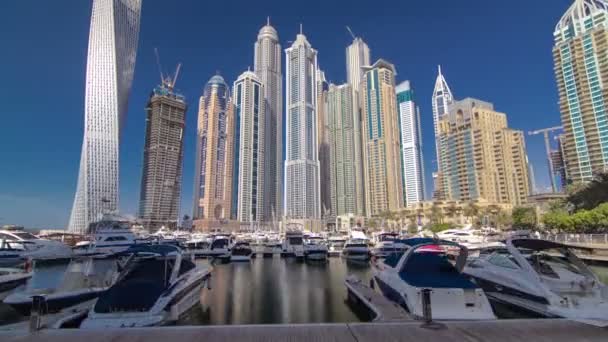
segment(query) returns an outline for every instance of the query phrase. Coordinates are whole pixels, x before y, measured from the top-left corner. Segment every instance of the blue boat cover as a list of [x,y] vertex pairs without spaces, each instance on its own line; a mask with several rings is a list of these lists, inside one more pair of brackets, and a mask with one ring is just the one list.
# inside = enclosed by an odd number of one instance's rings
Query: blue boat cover
[[448,261],[446,256],[433,253],[416,253],[411,255],[403,268],[399,273],[400,278],[407,283],[413,286],[421,288],[453,288],[472,289],[477,287],[468,277],[462,274]]
[[171,253],[178,252],[181,250],[177,247],[169,244],[137,244],[130,247],[124,251],[114,254],[118,256],[120,255],[141,254],[156,254],[160,256],[165,256]]
[[403,255],[403,253],[401,252],[395,252],[397,253],[392,253],[387,257],[385,258],[384,263],[389,266],[395,268]]

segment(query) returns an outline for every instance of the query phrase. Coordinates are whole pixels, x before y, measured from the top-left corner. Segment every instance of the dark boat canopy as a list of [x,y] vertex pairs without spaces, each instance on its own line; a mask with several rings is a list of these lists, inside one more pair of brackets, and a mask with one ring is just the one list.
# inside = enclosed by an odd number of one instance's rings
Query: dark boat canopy
[[137,245],[133,245],[126,250],[116,254],[119,255],[132,255],[130,254],[139,255],[151,255],[166,256],[172,253],[177,253],[181,250],[174,245],[164,244],[141,244]]
[[524,248],[534,250],[560,249],[566,249],[570,248],[572,249],[589,250],[593,250],[590,248],[579,246],[572,246],[564,244],[546,240],[536,239],[514,239],[510,241],[514,244],[512,245],[518,248]]
[[459,245],[455,243],[450,241],[438,239],[430,238],[408,238],[410,239],[406,239],[394,240],[395,243],[401,243],[407,245],[411,247],[418,245],[425,244],[431,244],[433,243],[447,245],[452,245],[457,246]]

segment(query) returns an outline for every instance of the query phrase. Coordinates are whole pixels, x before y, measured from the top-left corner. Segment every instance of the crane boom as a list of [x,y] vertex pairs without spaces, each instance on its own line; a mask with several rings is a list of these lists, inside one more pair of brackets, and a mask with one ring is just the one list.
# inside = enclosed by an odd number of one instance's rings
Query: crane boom
[[174,75],[173,79],[171,83],[171,88],[174,88],[180,71],[181,69],[182,63],[178,63],[177,68],[176,66],[176,71]]
[[353,40],[357,38],[356,37],[349,26],[347,24],[346,28],[348,32],[349,32],[353,39]]
[[160,61],[159,53],[157,48],[154,48],[155,55],[156,59],[157,66],[159,70],[161,81],[162,84],[163,82],[164,84],[165,80],[162,70],[162,67]]

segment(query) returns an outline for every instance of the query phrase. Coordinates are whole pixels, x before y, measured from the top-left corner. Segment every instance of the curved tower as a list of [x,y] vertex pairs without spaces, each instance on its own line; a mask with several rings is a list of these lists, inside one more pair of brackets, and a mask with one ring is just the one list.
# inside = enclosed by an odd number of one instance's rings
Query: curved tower
[[282,216],[283,176],[283,145],[282,92],[281,48],[277,31],[268,23],[260,29],[255,46],[254,71],[264,86],[265,112],[265,123],[264,152],[265,156],[264,165],[264,191],[263,220],[268,221],[272,220],[273,213],[278,218]]
[[193,215],[195,228],[206,230],[227,222],[230,218],[231,206],[232,172],[233,165],[234,121],[233,108],[229,88],[221,75],[215,75],[207,83],[199,103],[194,190],[194,202]]
[[608,114],[606,106],[608,106],[608,94],[605,90],[605,83],[608,76],[608,63],[605,62],[608,57],[608,0],[575,0],[555,27],[553,53],[562,124],[564,128],[563,150],[565,163],[569,181],[576,182],[586,182],[592,180],[595,173],[608,170]]
[[119,145],[121,124],[127,111],[128,100],[132,83],[137,50],[140,22],[141,0],[94,0],[92,8],[86,74],[84,135],[82,146],[77,188],[68,228],[71,232],[86,233],[89,223],[97,221],[104,212],[116,211],[118,207],[119,181]]

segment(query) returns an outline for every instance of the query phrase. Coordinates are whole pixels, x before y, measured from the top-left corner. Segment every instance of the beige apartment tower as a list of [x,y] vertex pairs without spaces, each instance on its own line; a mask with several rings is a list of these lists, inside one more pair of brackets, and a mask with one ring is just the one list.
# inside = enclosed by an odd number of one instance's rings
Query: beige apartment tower
[[495,111],[491,103],[470,98],[451,104],[448,114],[439,120],[438,131],[441,168],[444,179],[444,192],[447,200],[468,201],[484,201],[494,203],[507,203],[514,206],[524,204],[530,192],[529,186],[528,165],[523,131],[508,129],[506,114]]
[[361,88],[361,103],[363,110],[364,171],[367,215],[374,216],[386,211],[396,211],[404,206],[403,198],[400,138],[399,123],[395,90],[395,77],[396,73],[394,65],[384,60],[380,59],[370,66],[363,67],[364,73]]
[[233,161],[234,127],[234,111],[229,88],[221,76],[215,75],[209,81],[205,87],[203,95],[200,99],[199,105],[197,139],[193,216],[195,229],[205,231],[213,229],[231,230],[230,223]]

